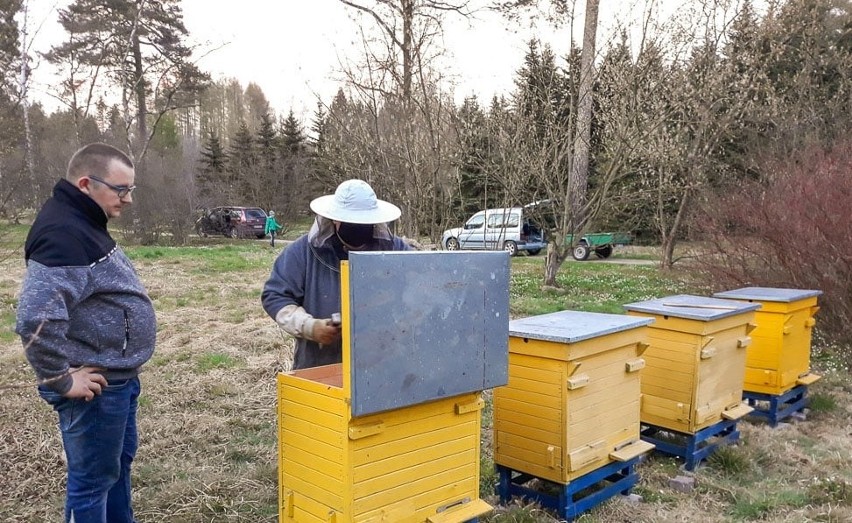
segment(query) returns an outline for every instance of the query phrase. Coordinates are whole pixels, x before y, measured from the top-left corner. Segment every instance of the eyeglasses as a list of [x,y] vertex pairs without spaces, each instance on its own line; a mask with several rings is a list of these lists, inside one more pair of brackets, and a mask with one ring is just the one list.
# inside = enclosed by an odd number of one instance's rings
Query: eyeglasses
[[106,186],[115,191],[117,195],[120,199],[132,193],[136,189],[135,185],[128,186],[122,185],[119,186],[111,184],[96,176],[90,175],[87,177]]

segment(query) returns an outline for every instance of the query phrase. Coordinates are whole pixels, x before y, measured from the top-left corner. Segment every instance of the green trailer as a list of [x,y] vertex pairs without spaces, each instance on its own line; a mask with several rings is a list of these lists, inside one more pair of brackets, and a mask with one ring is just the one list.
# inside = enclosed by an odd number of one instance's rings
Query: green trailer
[[620,245],[628,245],[631,241],[631,237],[629,233],[621,232],[604,232],[600,233],[588,233],[580,236],[579,240],[575,242],[573,233],[565,236],[566,243],[572,245],[572,255],[575,260],[582,261],[587,260],[593,251],[598,258],[605,259],[611,256],[615,246]]

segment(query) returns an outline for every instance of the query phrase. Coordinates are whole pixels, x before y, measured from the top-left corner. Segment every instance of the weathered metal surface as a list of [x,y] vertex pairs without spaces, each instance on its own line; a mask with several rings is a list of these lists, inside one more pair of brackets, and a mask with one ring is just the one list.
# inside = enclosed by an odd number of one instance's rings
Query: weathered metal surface
[[505,252],[409,252],[350,253],[351,363],[352,415],[360,416],[503,385],[508,381],[508,323],[509,255]]
[[754,287],[746,287],[739,289],[716,293],[713,297],[725,299],[750,300],[773,302],[781,302],[788,303],[822,295],[822,291],[818,290],[778,288]]
[[530,317],[511,321],[509,325],[509,336],[564,343],[574,343],[585,340],[647,325],[653,322],[653,318],[644,318],[632,316],[574,311],[562,311],[553,313]]
[[667,297],[640,302],[636,302],[624,305],[625,310],[702,321],[713,321],[723,318],[759,309],[762,305],[752,303],[708,297],[688,295],[675,295]]

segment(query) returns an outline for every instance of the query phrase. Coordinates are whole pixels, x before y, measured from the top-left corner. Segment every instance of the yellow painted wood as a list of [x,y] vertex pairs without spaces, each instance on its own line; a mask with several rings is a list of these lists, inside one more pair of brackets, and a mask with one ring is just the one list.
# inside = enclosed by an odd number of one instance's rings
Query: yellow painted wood
[[651,450],[655,447],[655,445],[641,440],[636,440],[626,445],[611,453],[610,457],[616,461],[622,462],[626,462]]
[[564,484],[582,475],[616,460],[611,454],[639,439],[640,377],[644,372],[647,330],[644,326],[634,329],[588,339],[572,344],[513,337],[509,341],[509,384],[494,390],[494,462],[545,479]]
[[468,500],[461,504],[443,511],[427,518],[427,523],[461,523],[485,514],[494,508],[479,498],[474,500]]
[[642,358],[635,358],[637,359],[630,360],[626,362],[625,367],[626,372],[636,372],[644,368],[645,368],[645,360]]
[[535,417],[522,412],[510,411],[502,411],[500,418],[495,421],[501,424],[501,430],[516,434],[529,434],[531,438],[550,443],[561,444],[562,439],[559,437],[562,427],[562,423],[558,420]]
[[[344,395],[337,393],[317,400],[315,390],[292,390],[305,380],[286,380],[290,385],[280,389],[279,407],[281,427],[279,456],[280,478],[282,486],[281,521],[299,521],[300,514],[308,521],[323,520],[329,514],[338,521],[401,521],[422,522],[437,511],[439,502],[464,497],[478,499],[480,413],[483,403],[478,392],[359,418],[350,417]],[[313,420],[321,437],[312,442],[308,420]],[[435,501],[411,508],[406,500],[418,499]],[[312,400],[315,406],[303,405],[297,402]]]
[[[755,314],[756,329],[752,332],[752,341],[747,354],[747,371],[744,378],[744,391],[776,395],[780,395],[797,386],[804,377],[810,375],[810,358],[812,329],[816,321],[814,316],[819,309],[816,296],[804,299],[788,302],[781,302],[757,300],[742,300],[761,304],[761,308]],[[810,384],[820,378],[815,375],[817,379],[805,378]]]
[[416,506],[413,499],[406,499],[399,502],[379,508],[375,511],[363,514],[357,521],[364,523],[391,523],[404,520],[411,517],[412,514],[416,513]]
[[821,376],[809,372],[802,377],[797,378],[796,383],[798,385],[809,385],[819,380]]
[[725,419],[732,420],[739,419],[745,416],[754,410],[753,408],[745,404],[740,404],[733,407],[726,409],[722,414]]
[[754,325],[754,312],[746,312],[711,321],[703,321],[631,311],[630,315],[652,317],[656,320],[648,327],[650,347],[643,354],[646,364],[642,372],[642,393],[641,422],[687,433],[693,433],[719,422],[736,412],[742,401],[742,384],[745,379],[747,351],[759,334]]
[[574,361],[589,357],[599,353],[610,351],[628,345],[636,346],[636,336],[633,331],[643,329],[639,328],[588,339],[576,343],[566,344],[543,341],[510,336],[509,343],[509,353],[533,356],[537,359],[548,359],[564,361]]
[[348,435],[350,440],[355,440],[378,434],[384,431],[384,425],[381,421],[362,425],[350,425]]

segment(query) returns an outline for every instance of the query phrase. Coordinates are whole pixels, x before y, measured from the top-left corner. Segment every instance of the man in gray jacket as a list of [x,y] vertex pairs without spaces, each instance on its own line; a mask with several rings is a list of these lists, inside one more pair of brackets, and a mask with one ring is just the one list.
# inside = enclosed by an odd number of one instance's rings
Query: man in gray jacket
[[127,257],[108,234],[107,221],[118,216],[132,201],[135,173],[131,159],[110,145],[95,143],[78,150],[70,160],[65,178],[57,183],[50,198],[40,210],[25,243],[26,274],[19,299],[16,332],[21,336],[27,357],[37,376],[39,395],[57,411],[68,465],[65,522],[134,523],[131,501],[130,469],[138,444],[136,420],[137,402],[140,391],[138,368],[150,358],[155,346],[156,320],[151,300]]

